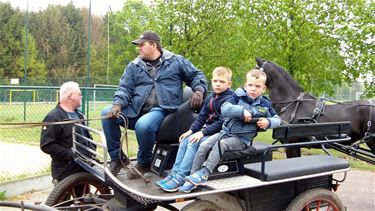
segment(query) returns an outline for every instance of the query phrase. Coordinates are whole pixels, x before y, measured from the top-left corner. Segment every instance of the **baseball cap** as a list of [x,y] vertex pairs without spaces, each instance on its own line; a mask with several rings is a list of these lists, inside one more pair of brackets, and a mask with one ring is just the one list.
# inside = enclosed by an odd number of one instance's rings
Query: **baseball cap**
[[158,34],[156,32],[152,31],[146,31],[142,33],[138,39],[132,41],[132,43],[137,45],[143,43],[147,41],[157,42],[160,43],[160,38]]

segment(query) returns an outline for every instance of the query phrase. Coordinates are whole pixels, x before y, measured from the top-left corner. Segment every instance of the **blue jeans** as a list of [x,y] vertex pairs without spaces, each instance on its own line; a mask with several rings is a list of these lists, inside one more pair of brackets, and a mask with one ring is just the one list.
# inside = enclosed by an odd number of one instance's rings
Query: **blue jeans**
[[189,136],[185,138],[180,142],[180,143],[176,157],[175,162],[172,169],[172,173],[177,175],[178,179],[182,179],[187,176],[188,176],[192,167],[194,158],[199,146],[203,141],[209,137],[210,136],[205,136],[201,138],[198,142],[192,143],[189,140]]
[[[165,117],[169,112],[166,110],[159,107],[154,107],[148,112],[140,115],[134,118],[128,118],[129,123],[128,128],[133,130],[134,128],[139,148],[137,155],[137,160],[138,164],[146,166],[150,165],[152,157],[152,152],[154,145],[156,141],[156,135]],[[121,134],[120,125],[124,127],[124,122],[122,118],[115,119],[102,119],[102,125],[107,142],[108,152],[112,160],[123,159],[125,154],[120,149],[120,142]],[[111,106],[104,108],[101,114],[102,116],[106,116],[111,109],[113,107]]]

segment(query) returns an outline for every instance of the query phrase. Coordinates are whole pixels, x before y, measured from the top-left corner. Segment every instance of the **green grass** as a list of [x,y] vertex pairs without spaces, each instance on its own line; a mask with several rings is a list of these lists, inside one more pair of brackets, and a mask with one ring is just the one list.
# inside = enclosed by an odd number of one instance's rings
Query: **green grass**
[[35,172],[28,172],[17,175],[1,174],[0,177],[0,183],[4,182],[15,181],[23,179],[28,178],[35,176],[44,175],[50,173],[50,167],[49,165],[43,168],[39,171]]

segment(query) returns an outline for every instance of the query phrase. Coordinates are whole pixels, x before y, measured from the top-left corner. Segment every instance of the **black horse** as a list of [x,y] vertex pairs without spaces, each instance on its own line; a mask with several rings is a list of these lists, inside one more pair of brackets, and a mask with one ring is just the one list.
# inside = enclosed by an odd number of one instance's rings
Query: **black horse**
[[[295,123],[314,122],[326,122],[351,121],[351,132],[349,135],[351,138],[351,142],[347,145],[357,142],[365,142],[373,154],[375,154],[375,103],[370,100],[360,100],[341,103],[337,103],[333,105],[326,105],[323,99],[317,98],[304,92],[302,88],[293,78],[290,74],[285,71],[279,66],[271,62],[258,58],[256,60],[258,66],[263,68],[267,76],[266,84],[269,91],[269,95],[274,107],[283,121],[291,124]],[[301,156],[299,149],[291,149],[286,151],[288,157]]]

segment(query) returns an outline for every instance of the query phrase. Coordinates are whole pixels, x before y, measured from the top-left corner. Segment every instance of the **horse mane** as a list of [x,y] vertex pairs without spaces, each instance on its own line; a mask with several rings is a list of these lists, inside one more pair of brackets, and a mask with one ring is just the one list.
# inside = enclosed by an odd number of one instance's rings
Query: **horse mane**
[[[274,71],[274,75],[277,75],[277,77],[272,77],[278,80],[282,80],[282,81],[287,83],[287,85],[292,87],[295,90],[301,92],[305,91],[303,89],[291,75],[281,67],[274,63],[269,61],[266,61],[263,65],[263,69],[277,69]],[[267,84],[271,86],[273,85],[271,84]],[[284,85],[286,85],[285,83]]]
[[[257,65],[263,69],[267,76],[266,86],[268,88],[271,100],[273,99],[277,101],[284,100],[291,100],[297,98],[304,90],[290,74],[281,67],[274,63],[260,58],[256,58]],[[306,95],[308,96],[314,99],[316,98],[310,95]]]

